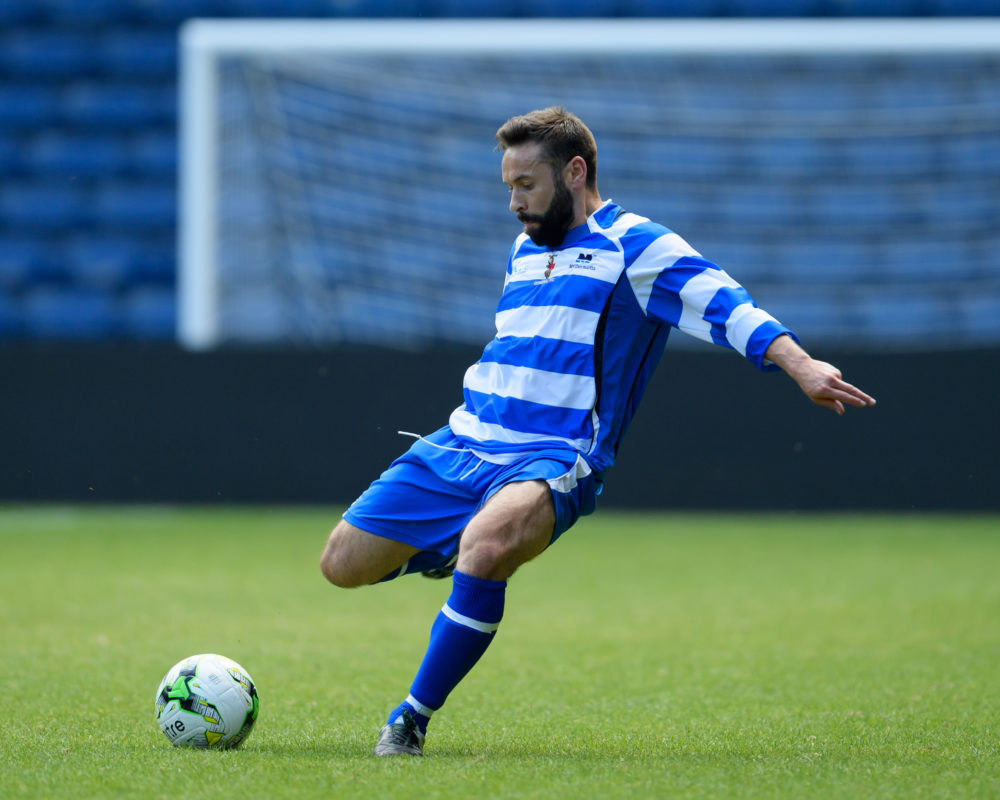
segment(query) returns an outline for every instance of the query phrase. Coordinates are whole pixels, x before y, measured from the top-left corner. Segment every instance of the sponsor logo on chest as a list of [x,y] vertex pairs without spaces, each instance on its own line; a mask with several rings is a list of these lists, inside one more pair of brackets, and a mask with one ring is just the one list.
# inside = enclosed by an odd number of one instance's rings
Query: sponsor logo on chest
[[616,281],[621,269],[620,257],[616,258],[618,254],[607,251],[596,251],[571,248],[560,252],[536,254],[517,259],[512,266],[511,279],[516,280],[533,280],[537,283],[544,283],[568,275],[585,275],[607,281]]

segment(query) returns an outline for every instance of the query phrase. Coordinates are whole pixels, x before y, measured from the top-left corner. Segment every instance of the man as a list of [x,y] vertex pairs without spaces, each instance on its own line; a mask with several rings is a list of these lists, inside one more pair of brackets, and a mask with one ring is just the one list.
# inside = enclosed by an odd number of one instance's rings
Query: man
[[376,743],[375,756],[422,755],[428,720],[487,649],[502,619],[507,580],[518,567],[541,553],[583,515],[594,511],[595,500],[672,327],[741,352],[761,369],[783,369],[815,403],[844,414],[844,404],[865,407],[876,400],[843,380],[836,367],[810,358],[790,331],[755,305],[745,290],[671,231],[599,197],[596,179],[596,144],[587,126],[562,108],[547,108],[508,120],[495,134],[502,156],[502,178],[510,192],[510,209],[524,226],[511,251],[496,320],[497,334],[464,377],[464,403],[451,414],[448,425],[418,441],[362,494],[331,533],[320,561],[326,578],[341,587],[367,585],[413,572],[452,577],[452,593],[432,624],[429,646],[406,698],[390,715]]

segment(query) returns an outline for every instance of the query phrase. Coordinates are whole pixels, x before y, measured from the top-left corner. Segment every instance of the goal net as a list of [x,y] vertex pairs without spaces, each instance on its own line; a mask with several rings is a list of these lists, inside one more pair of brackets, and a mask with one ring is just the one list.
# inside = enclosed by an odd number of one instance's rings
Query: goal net
[[510,116],[556,103],[578,114],[596,134],[601,195],[673,229],[744,284],[759,303],[813,344],[874,348],[950,348],[1000,344],[1000,23],[982,20],[660,21],[195,21],[182,28],[181,342],[195,349],[230,343],[366,343],[416,349],[444,342],[481,343],[490,337],[508,251],[520,227],[508,209],[493,132]]

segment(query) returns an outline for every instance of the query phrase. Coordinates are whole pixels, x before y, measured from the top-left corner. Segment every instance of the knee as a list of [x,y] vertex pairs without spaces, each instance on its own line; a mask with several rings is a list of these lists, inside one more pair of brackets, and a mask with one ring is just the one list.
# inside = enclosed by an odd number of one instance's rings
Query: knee
[[463,572],[479,577],[495,580],[507,580],[525,560],[517,547],[507,538],[496,535],[480,535],[466,538],[462,541],[457,567]]
[[548,486],[542,480],[509,484],[490,499],[468,525],[461,539],[457,567],[460,571],[482,578],[505,581],[523,564],[540,554],[551,541],[555,519],[553,503]]
[[361,585],[353,565],[349,549],[344,540],[338,533],[336,527],[329,537],[320,558],[320,569],[325,578],[331,583],[342,588],[353,588]]

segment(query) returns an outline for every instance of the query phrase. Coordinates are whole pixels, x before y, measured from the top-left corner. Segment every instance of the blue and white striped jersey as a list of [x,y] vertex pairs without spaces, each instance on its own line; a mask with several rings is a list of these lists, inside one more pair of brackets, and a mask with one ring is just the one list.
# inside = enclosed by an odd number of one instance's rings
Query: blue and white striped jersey
[[496,317],[496,335],[464,377],[464,404],[453,412],[448,423],[460,440],[487,459],[504,459],[507,454],[567,445],[580,453],[599,476],[613,464],[617,450],[664,348],[671,327],[740,352],[760,368],[770,368],[763,355],[774,338],[790,331],[756,305],[748,293],[723,270],[703,258],[675,233],[608,201],[582,225],[570,230],[559,248],[538,247],[522,232],[513,245]]

